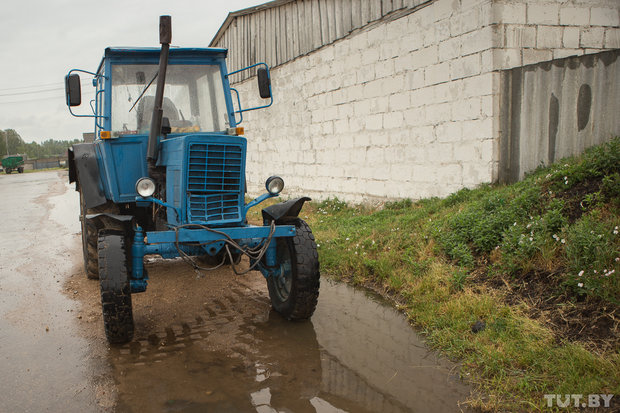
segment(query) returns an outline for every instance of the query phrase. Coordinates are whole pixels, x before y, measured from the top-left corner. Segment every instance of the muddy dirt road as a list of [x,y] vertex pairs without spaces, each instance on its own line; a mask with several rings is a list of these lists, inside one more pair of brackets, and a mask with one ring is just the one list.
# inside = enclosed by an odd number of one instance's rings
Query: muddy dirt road
[[0,347],[2,359],[0,381],[1,411],[218,412],[455,412],[471,390],[458,379],[456,367],[428,351],[401,315],[368,293],[322,279],[318,309],[310,322],[290,323],[271,311],[265,280],[258,272],[237,278],[228,268],[199,276],[180,260],[146,259],[150,279],[147,293],[132,295],[136,328],[134,341],[124,346],[109,347],[104,338],[97,281],[87,280],[82,270],[77,197],[61,172],[0,176],[0,194],[10,194],[15,203],[1,203],[0,272]]

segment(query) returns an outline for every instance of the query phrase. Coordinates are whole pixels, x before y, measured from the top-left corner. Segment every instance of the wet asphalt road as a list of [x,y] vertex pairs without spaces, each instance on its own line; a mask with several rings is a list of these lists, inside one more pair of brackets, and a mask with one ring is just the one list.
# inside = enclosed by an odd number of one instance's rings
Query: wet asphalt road
[[1,212],[0,267],[0,412],[87,412],[91,411],[152,412],[454,412],[471,390],[458,379],[455,366],[429,352],[401,315],[371,294],[322,279],[318,309],[310,322],[290,323],[271,310],[264,279],[257,273],[238,279],[227,269],[199,278],[182,262],[150,259],[147,266],[151,278],[148,292],[134,296],[135,339],[125,346],[109,347],[105,342],[101,320],[97,281],[86,280],[82,272],[77,193],[66,183],[66,172],[44,172],[0,177]]
[[80,230],[73,206],[77,200],[75,193],[68,191],[57,171],[25,174],[0,175],[0,216],[2,217],[0,235],[0,384],[1,410],[6,412],[77,411],[84,407],[88,410],[96,410],[94,391],[88,380],[94,376],[89,357],[89,343],[79,336],[75,318],[78,304],[61,293],[64,279],[76,265],[76,252],[80,249],[79,239],[74,235]]

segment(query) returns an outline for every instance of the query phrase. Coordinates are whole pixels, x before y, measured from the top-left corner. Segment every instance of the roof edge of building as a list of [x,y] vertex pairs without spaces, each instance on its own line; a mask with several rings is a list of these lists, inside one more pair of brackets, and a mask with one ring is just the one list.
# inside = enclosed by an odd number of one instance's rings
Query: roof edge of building
[[225,20],[209,44],[210,48],[211,47],[218,42],[232,22],[236,17],[252,14],[256,12],[277,7],[285,4],[297,1],[298,0],[274,0],[269,2],[261,4],[233,12],[230,12],[227,16]]

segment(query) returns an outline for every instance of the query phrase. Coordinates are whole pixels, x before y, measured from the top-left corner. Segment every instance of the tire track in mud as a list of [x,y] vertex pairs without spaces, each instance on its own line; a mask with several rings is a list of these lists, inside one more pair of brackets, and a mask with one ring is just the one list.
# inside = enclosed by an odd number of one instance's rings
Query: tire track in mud
[[[253,321],[266,321],[270,308],[269,298],[246,283],[238,281],[238,287],[233,287],[226,293],[203,304],[202,309],[175,323],[146,334],[137,334],[133,341],[119,347],[111,347],[111,354],[115,362],[124,365],[142,366],[150,362],[157,363],[165,358],[183,351],[190,347],[198,345],[211,350],[216,350],[226,346],[230,356],[247,359],[248,355],[258,353],[252,347],[255,338],[250,334],[244,334],[244,324]],[[240,302],[251,302],[257,304],[252,306],[239,306]],[[237,336],[242,336],[240,342]],[[236,343],[228,348],[230,343]]]

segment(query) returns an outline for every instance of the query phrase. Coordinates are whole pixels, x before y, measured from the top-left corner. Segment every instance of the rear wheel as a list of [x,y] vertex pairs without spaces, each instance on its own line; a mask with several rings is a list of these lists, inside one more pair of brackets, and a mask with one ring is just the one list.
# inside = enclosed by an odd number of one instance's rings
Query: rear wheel
[[87,210],[82,190],[80,190],[80,214],[83,254],[84,268],[88,279],[99,279],[98,268],[97,237],[97,229],[94,222],[86,219]]
[[85,215],[105,213],[119,214],[118,206],[110,202],[104,204],[93,208],[87,208],[82,189],[80,187],[80,217],[84,267],[87,278],[92,279],[99,279],[98,268],[98,256],[97,247],[99,230],[112,230],[116,232],[124,232],[123,225],[108,217],[102,216],[97,218],[97,222],[93,219],[87,219]]
[[267,281],[269,293],[273,308],[283,316],[292,320],[310,318],[315,310],[319,294],[320,276],[318,255],[314,237],[307,223],[299,218],[290,223],[296,226],[295,237],[276,239],[277,262],[279,266],[279,275],[269,277]]
[[133,337],[134,327],[132,310],[131,291],[129,277],[131,272],[130,261],[130,247],[123,234],[102,233],[98,239],[98,255],[99,273],[103,318],[105,331],[109,344],[121,344],[130,341]]
[[23,167],[19,167],[18,168],[17,167],[18,173],[22,173],[24,172],[24,168]]
[[6,174],[10,174],[12,171],[12,169],[10,168],[6,168],[5,170]]

